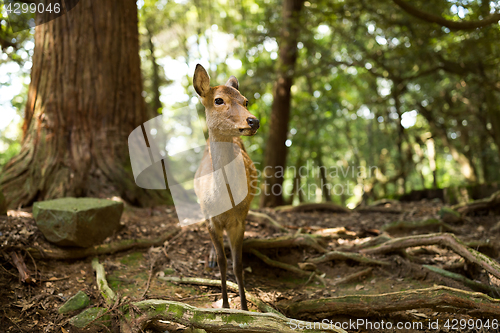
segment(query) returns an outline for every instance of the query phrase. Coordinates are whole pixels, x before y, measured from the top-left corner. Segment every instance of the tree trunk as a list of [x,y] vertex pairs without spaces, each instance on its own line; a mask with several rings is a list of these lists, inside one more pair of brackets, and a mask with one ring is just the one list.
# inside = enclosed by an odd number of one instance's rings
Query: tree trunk
[[286,163],[287,148],[284,143],[287,139],[291,100],[291,87],[293,82],[294,70],[297,57],[297,45],[299,30],[299,15],[302,8],[303,0],[283,0],[283,26],[281,38],[279,45],[279,55],[277,73],[277,80],[274,87],[268,144],[266,150],[263,189],[261,196],[260,203],[261,207],[273,207],[283,204],[283,197],[282,193],[284,172],[280,172],[281,168],[285,169]]
[[[135,1],[105,0],[101,1],[81,0],[73,9],[63,16],[36,27],[32,73],[25,113],[21,153],[6,164],[0,182],[10,207],[28,206],[35,201],[66,196],[84,196],[105,197],[117,195],[133,204],[148,205],[171,200],[168,191],[147,191],[138,187],[133,178],[127,146],[128,136],[132,130],[147,120],[145,104],[142,95],[137,23],[137,9]],[[39,14],[38,23],[43,18]]]
[[153,94],[152,100],[150,104],[150,110],[147,112],[154,117],[161,113],[162,108],[162,104],[160,98],[160,87],[161,83],[159,66],[156,59],[155,52],[156,47],[153,41],[153,34],[150,28],[146,22],[147,37],[148,41],[148,45],[150,52],[150,59],[152,67],[152,85],[151,89]]
[[425,117],[431,129],[433,136],[441,138],[443,145],[448,147],[451,154],[453,158],[460,166],[461,173],[464,177],[469,183],[473,183],[477,180],[473,171],[473,167],[471,161],[462,153],[455,147],[453,143],[448,140],[446,128],[438,123],[434,118],[433,113],[425,107],[419,106],[420,113]]
[[321,147],[317,153],[316,161],[318,165],[319,171],[320,181],[320,185],[322,192],[323,199],[327,202],[331,202],[332,201],[330,193],[330,185],[327,178],[326,171],[326,166],[323,165],[323,160],[321,151]]

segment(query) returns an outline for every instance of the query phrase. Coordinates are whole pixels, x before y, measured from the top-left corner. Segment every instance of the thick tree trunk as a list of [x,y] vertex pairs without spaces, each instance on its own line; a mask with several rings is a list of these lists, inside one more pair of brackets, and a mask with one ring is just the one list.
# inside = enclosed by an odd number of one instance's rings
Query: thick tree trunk
[[171,200],[168,191],[145,191],[135,184],[131,169],[127,145],[129,132],[146,121],[146,109],[142,95],[142,84],[138,51],[137,9],[135,1],[105,0],[101,1],[81,0],[70,12],[54,20],[36,27],[33,66],[25,114],[23,140],[21,152],[6,165],[0,182],[10,207],[26,206],[35,201],[66,196],[91,196],[100,197],[117,195],[134,204],[147,205]]
[[270,126],[270,133],[266,150],[263,189],[260,202],[261,207],[273,207],[283,204],[283,185],[284,170],[286,163],[287,148],[285,144],[288,132],[288,125],[290,113],[291,97],[291,88],[293,81],[295,64],[297,57],[297,47],[299,28],[299,15],[302,8],[303,0],[283,0],[283,26],[281,39],[279,45],[279,55],[277,73],[277,80],[274,87]]

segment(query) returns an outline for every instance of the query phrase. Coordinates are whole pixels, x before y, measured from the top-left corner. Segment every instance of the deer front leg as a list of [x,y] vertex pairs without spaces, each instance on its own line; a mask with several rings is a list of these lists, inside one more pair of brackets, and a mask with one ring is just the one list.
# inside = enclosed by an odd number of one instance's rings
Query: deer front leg
[[238,285],[241,304],[241,310],[248,310],[247,305],[244,286],[243,275],[242,252],[242,248],[244,236],[244,230],[245,228],[244,221],[242,222],[238,221],[238,223],[233,224],[232,227],[226,229],[228,236],[230,244],[233,264],[233,271],[235,275]]
[[217,255],[217,260],[220,271],[221,279],[221,284],[223,303],[223,308],[230,308],[228,300],[226,280],[227,268],[227,260],[225,254],[223,240],[223,233],[222,229],[217,228],[211,221],[208,228],[208,230]]

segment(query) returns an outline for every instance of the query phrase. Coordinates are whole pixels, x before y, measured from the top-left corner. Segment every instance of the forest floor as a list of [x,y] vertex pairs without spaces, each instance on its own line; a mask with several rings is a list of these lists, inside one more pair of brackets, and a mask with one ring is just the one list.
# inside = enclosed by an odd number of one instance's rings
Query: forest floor
[[[470,292],[478,291],[468,285],[425,268],[424,264],[446,269],[486,286],[492,286],[492,276],[481,267],[466,260],[447,247],[434,244],[367,256],[384,262],[384,265],[360,263],[354,260],[329,260],[315,265],[317,274],[324,273],[323,278],[308,277],[268,265],[252,253],[246,252],[243,257],[246,290],[289,317],[316,322],[327,320],[344,323],[360,320],[370,321],[374,328],[343,326],[347,332],[495,332],[494,316],[451,303],[421,307],[418,299],[414,302],[415,308],[396,304],[392,310],[374,302],[374,310],[348,315],[349,311],[330,313],[308,313],[293,317],[287,310],[291,304],[300,305],[302,301],[331,298],[340,300],[344,296],[385,295],[389,293],[428,289],[437,286],[446,286]],[[94,325],[80,330],[70,325],[69,318],[76,313],[59,314],[58,309],[67,300],[81,290],[90,295],[91,305],[104,305],[91,264],[93,256],[74,260],[41,259],[27,249],[58,250],[46,240],[38,229],[29,209],[8,211],[8,216],[0,216],[0,332],[72,332],[117,331],[117,322],[107,328]],[[424,201],[407,203],[389,202],[376,211],[342,213],[329,211],[283,212],[267,209],[260,210],[290,230],[289,236],[314,233],[323,236],[321,246],[330,251],[337,250],[346,252],[384,236],[394,238],[452,231],[461,241],[498,261],[499,257],[498,241],[500,216],[489,213],[479,216],[470,216],[455,224],[416,225],[388,228],[389,223],[420,221],[439,220],[438,212],[444,205],[439,201]],[[221,308],[221,291],[219,287],[172,283],[162,279],[169,276],[220,279],[218,268],[210,269],[206,265],[211,242],[204,223],[185,227],[162,245],[98,256],[105,269],[109,285],[121,298],[130,300],[157,299],[179,301],[201,308]],[[153,239],[178,228],[174,207],[156,207],[152,209],[142,209],[126,206],[121,221],[123,226],[120,231],[104,242],[109,244],[128,239]],[[293,265],[322,256],[316,249],[310,246],[287,246],[258,250],[263,254],[276,261]],[[245,239],[283,237],[283,231],[278,231],[264,219],[251,216],[247,221]],[[146,330],[153,332],[191,332],[189,328],[171,322],[157,321]],[[20,253],[31,275],[31,283],[21,282],[18,271],[12,260],[12,252]],[[238,293],[229,292],[230,304],[234,310],[240,307]],[[365,299],[361,298],[345,305],[347,310],[367,303]],[[230,256],[228,256],[228,280],[235,282]],[[380,328],[382,322],[391,322],[392,328]],[[493,289],[489,294],[495,299],[500,298]],[[259,311],[253,304],[249,303],[250,311]],[[415,323],[423,323],[421,327],[409,329]],[[398,323],[405,325],[406,329],[395,328]]]

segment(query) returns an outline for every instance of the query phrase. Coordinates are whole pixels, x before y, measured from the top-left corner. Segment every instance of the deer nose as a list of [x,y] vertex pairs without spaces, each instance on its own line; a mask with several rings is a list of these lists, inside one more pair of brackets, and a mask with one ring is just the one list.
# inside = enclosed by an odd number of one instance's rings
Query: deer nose
[[255,118],[247,118],[247,122],[250,127],[255,130],[256,130],[260,127],[259,120]]

